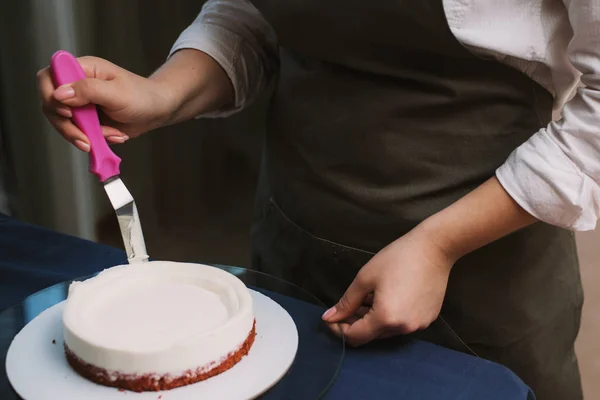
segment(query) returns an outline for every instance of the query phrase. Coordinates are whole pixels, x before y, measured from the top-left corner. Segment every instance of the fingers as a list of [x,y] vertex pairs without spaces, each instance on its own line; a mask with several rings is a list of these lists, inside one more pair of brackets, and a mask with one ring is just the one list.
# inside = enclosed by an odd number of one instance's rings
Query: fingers
[[[371,309],[370,307],[364,306],[358,309],[355,314],[354,314],[347,318],[342,321],[343,324],[350,324],[350,325],[354,323],[365,316]],[[341,325],[336,323],[334,323],[330,324],[330,327]]]
[[368,307],[360,307],[356,313],[339,323],[330,323],[328,324],[333,333],[339,336],[343,335],[347,343],[352,346],[360,346],[377,339],[386,338],[399,335],[403,335],[412,333],[417,330],[426,328],[417,326],[408,322],[397,322],[389,318],[372,308]]
[[53,97],[62,104],[72,107],[82,106],[91,103],[111,109],[119,108],[122,102],[122,88],[113,80],[126,71],[106,60],[95,57],[80,57],[78,60],[87,77],[74,83],[56,88],[53,93]]
[[80,107],[91,103],[111,109],[118,109],[121,105],[120,100],[123,96],[119,96],[120,92],[118,86],[112,81],[106,81],[94,78],[86,78],[70,84],[59,87],[53,93],[53,97],[62,104],[71,107]]
[[341,323],[340,327],[345,337],[347,343],[352,346],[359,346],[369,342],[379,337],[384,332],[384,327],[377,320],[372,312],[369,312],[359,319],[352,323]]
[[58,132],[68,141],[72,143],[80,150],[85,152],[89,152],[90,148],[89,141],[83,132],[76,127],[71,120],[51,113],[45,113],[49,121]]
[[39,91],[42,102],[42,109],[48,120],[52,125],[65,139],[73,144],[82,151],[87,152],[90,150],[89,142],[87,138],[73,123],[70,119],[72,116],[72,112],[71,108],[60,103],[53,95],[55,89],[52,79],[49,67],[39,71],[37,75]]
[[371,307],[369,306],[362,306],[355,312],[354,316],[361,318],[365,316],[371,309]]
[[104,59],[96,57],[90,56],[85,56],[77,58],[77,59],[87,77],[91,78],[95,78],[103,80],[111,80],[115,78],[118,74],[124,71],[122,68]]
[[362,306],[365,299],[372,291],[372,285],[359,273],[350,285],[342,297],[335,306],[326,311],[322,318],[327,322],[339,322],[353,315]]
[[62,106],[57,106],[57,107],[55,110],[56,113],[61,116],[65,118],[72,118],[72,111],[70,107]]
[[[79,149],[86,152],[90,150],[89,141],[85,135],[70,119],[73,115],[72,108],[91,103],[104,104],[115,107],[119,106],[118,102],[121,97],[116,92],[116,84],[112,81],[121,69],[108,61],[93,57],[83,57],[78,60],[88,78],[69,85],[64,85],[58,88],[54,86],[51,70],[48,66],[37,73],[39,91],[42,102],[43,111],[49,121],[58,132],[68,141],[72,143]],[[115,127],[102,126],[103,133],[109,143],[114,144],[124,143],[129,138],[127,134]]]
[[379,339],[384,339],[400,335],[400,333],[399,332],[391,331],[387,331],[383,330],[385,331],[376,338]]
[[406,335],[426,328],[430,325],[426,321],[431,320],[426,316],[420,315],[416,315],[412,312],[408,312],[401,307],[390,307],[390,302],[379,304],[374,300],[371,305],[363,305],[357,308],[353,314],[345,318],[341,321],[331,322],[328,323],[330,329],[339,336],[342,332],[347,342],[352,346],[359,346],[376,339],[385,338],[398,335]]
[[[90,152],[90,146],[89,141],[86,136],[70,119],[48,113],[46,115],[49,121],[53,126],[65,139],[73,144],[80,150],[86,152]],[[101,126],[103,133],[107,141],[112,144],[121,144],[130,138],[124,133],[112,127],[106,126]]]
[[112,108],[122,102],[117,85],[113,80],[125,70],[105,60],[94,57],[82,57],[77,59],[85,72],[87,78],[77,82],[59,87],[55,87],[50,67],[46,67],[37,73],[38,85],[44,108],[66,118],[71,118],[71,107],[93,103]]
[[103,135],[109,143],[114,144],[121,144],[128,140],[129,136],[125,133],[118,129],[114,127],[108,126],[102,126]]
[[44,69],[39,71],[37,75],[39,92],[42,100],[43,108],[45,111],[57,114],[65,118],[72,118],[72,113],[70,107],[62,104],[54,98],[53,93],[55,89],[52,80],[49,67]]
[[91,148],[89,144],[86,143],[79,140],[75,140],[73,143],[73,145],[81,151],[86,152],[90,152]]

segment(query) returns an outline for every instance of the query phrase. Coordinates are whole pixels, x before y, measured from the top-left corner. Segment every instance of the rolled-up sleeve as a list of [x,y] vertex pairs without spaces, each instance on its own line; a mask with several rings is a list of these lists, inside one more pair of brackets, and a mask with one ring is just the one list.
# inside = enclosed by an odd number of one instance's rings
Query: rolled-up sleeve
[[235,94],[235,100],[233,107],[208,114],[203,114],[198,117],[224,117],[232,114],[242,109],[253,102],[267,88],[278,68],[278,50],[276,37],[272,28],[256,8],[246,0],[209,0],[203,7],[200,13],[191,25],[183,31],[171,49],[169,56],[182,49],[196,49],[207,54],[220,64],[232,82]]
[[600,215],[600,3],[596,0],[564,0],[574,34],[568,48],[568,55],[572,65],[582,74],[581,79],[582,86],[574,97],[563,108],[562,119],[551,123],[514,151],[496,173],[500,182],[515,201],[536,218],[551,224],[574,230],[593,230]]

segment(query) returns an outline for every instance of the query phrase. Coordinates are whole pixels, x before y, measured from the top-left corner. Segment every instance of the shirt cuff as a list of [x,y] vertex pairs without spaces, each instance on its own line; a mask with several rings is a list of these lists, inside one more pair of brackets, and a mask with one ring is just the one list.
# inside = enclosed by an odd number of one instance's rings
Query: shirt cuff
[[537,219],[553,225],[573,230],[585,231],[594,229],[600,213],[600,188],[595,181],[581,171],[547,133],[544,128],[512,153],[504,164],[496,170],[496,175],[500,183],[512,198],[525,210]]

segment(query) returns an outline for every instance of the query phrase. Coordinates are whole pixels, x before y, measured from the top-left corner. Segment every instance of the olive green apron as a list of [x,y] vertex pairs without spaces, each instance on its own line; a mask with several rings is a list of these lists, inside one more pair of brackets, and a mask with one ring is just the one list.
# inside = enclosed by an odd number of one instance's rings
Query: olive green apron
[[[281,47],[281,64],[279,80],[268,112],[266,146],[259,187],[256,222],[253,228],[254,268],[291,280],[332,304],[337,301],[359,270],[378,250],[400,237],[430,215],[446,207],[491,177],[512,151],[551,120],[552,96],[522,73],[500,63],[474,55],[457,41],[448,26],[441,0],[400,1],[328,0],[256,0],[252,1],[276,31]],[[580,379],[573,346],[580,324],[582,294],[573,234],[540,222],[485,247],[461,259],[453,269],[440,319],[420,336],[444,345],[502,363],[517,373],[535,391],[539,399],[581,399]]]

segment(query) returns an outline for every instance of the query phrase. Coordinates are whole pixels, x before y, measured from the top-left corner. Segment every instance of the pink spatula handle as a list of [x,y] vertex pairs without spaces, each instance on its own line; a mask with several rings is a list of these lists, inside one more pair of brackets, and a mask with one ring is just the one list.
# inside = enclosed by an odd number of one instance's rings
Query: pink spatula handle
[[[95,104],[90,104],[72,109],[73,119],[75,124],[89,139],[91,147],[90,154],[89,171],[97,176],[102,183],[112,177],[120,174],[120,165],[121,159],[112,152],[103,135],[99,121],[97,110]],[[57,52],[52,56],[51,63],[51,69],[55,85],[59,86],[72,83],[87,77],[80,65],[73,55],[66,51],[62,50]]]

